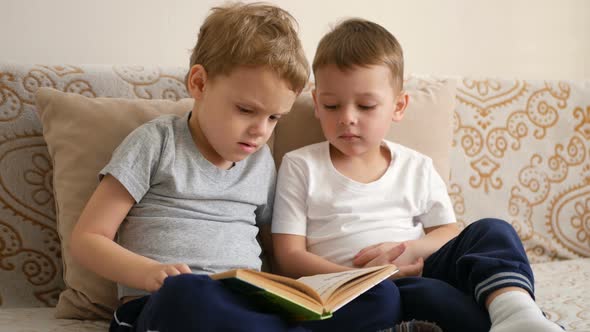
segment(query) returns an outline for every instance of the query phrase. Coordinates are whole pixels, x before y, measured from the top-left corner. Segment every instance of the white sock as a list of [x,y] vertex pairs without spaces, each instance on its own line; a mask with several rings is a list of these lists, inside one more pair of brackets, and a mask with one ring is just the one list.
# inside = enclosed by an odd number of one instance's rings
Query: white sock
[[518,291],[509,291],[498,296],[491,302],[488,309],[492,325],[490,332],[550,332],[564,332],[559,326],[546,318],[533,299],[526,293]]

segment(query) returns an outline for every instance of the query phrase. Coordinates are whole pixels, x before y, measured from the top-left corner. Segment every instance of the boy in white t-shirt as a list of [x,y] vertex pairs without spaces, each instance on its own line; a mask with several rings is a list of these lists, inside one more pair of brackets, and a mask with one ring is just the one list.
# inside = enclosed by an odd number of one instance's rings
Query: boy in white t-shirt
[[457,229],[453,208],[444,182],[434,168],[431,159],[415,151],[384,139],[392,121],[401,121],[409,99],[403,89],[403,57],[401,48],[394,36],[377,24],[359,19],[349,19],[338,25],[320,41],[313,64],[316,86],[313,92],[316,113],[327,141],[302,148],[285,155],[279,171],[272,226],[274,250],[279,272],[293,277],[341,271],[359,267],[395,263],[401,270],[393,279],[400,293],[404,319],[420,319],[433,321],[447,331],[560,331],[559,326],[546,319],[534,301],[533,274],[520,240],[511,225],[501,220],[487,219],[475,222],[461,232]]

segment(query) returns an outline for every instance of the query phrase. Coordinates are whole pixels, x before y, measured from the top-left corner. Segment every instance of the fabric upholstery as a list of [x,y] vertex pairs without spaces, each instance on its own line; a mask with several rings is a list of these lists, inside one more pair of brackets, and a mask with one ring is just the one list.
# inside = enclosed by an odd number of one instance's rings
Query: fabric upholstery
[[[587,221],[590,214],[590,81],[547,81],[505,80],[486,78],[453,78],[457,85],[454,111],[451,120],[450,176],[448,187],[459,222],[465,225],[474,220],[491,216],[505,219],[513,225],[522,239],[536,274],[537,300],[550,317],[572,331],[590,331],[590,295],[585,290],[589,289],[590,228]],[[31,309],[35,307],[54,307],[60,293],[67,289],[63,281],[62,259],[64,252],[58,231],[54,194],[55,172],[36,110],[34,95],[41,86],[91,97],[109,97],[176,100],[187,97],[183,82],[185,68],[118,66],[60,66],[0,64],[0,225],[0,326],[11,326],[11,331],[37,331],[32,326],[39,323],[39,331],[57,330],[52,327],[79,321],[51,320],[55,308]],[[320,134],[301,123],[294,131],[281,131],[282,123],[277,129],[276,158],[294,141]],[[311,109],[310,98],[303,96],[297,100],[298,107]],[[443,82],[451,79],[440,77],[424,77],[407,80]],[[99,315],[107,312],[107,307],[100,305]],[[89,315],[85,308],[75,315]],[[423,136],[429,137],[433,125]],[[77,330],[93,330],[84,326]]]
[[460,79],[457,89],[457,103],[453,123],[454,136],[451,157],[451,179],[449,189],[459,221],[464,224],[486,217],[492,216],[509,221],[518,233],[532,262],[539,262],[586,257],[590,257],[590,140],[590,81],[540,81],[473,79]]

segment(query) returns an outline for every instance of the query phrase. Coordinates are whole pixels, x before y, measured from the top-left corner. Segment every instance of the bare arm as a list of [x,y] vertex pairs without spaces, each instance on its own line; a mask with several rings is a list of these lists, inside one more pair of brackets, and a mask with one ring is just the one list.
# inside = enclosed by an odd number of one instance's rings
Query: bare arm
[[333,263],[321,257],[307,251],[306,244],[306,240],[305,236],[294,235],[290,234],[278,234],[276,233],[272,235],[277,272],[284,275],[294,278],[311,275],[327,273],[340,272],[354,269],[348,267]]
[[[459,229],[455,223],[432,227],[424,229],[426,234],[422,239],[406,241],[402,243],[390,242],[379,243],[361,250],[355,257],[353,261],[354,265],[359,267],[371,264],[375,261],[384,261],[383,256],[388,256],[387,259],[394,258],[392,262],[400,268],[400,272],[397,276],[406,276],[419,275],[423,267],[423,261],[440,248],[450,240],[459,234]],[[404,246],[406,248],[397,257],[393,252],[400,246]]]
[[135,202],[133,198],[119,181],[110,175],[106,175],[102,180],[86,205],[71,235],[70,247],[73,257],[83,266],[105,278],[133,288],[153,291],[159,288],[165,277],[182,273],[190,273],[190,269],[185,264],[177,264],[176,271],[174,265],[163,265],[156,261],[134,253],[118,245],[114,240],[118,228]]
[[421,257],[425,260],[433,253],[439,249],[449,241],[458,235],[460,231],[456,223],[452,223],[439,226],[424,228],[426,235],[420,239],[406,242],[409,251],[413,253],[415,257]]

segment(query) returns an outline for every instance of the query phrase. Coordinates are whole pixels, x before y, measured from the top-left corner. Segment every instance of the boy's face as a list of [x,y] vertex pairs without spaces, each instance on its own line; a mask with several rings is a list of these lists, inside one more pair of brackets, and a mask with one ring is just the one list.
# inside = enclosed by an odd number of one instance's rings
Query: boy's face
[[315,115],[320,120],[322,129],[328,141],[343,154],[349,156],[362,156],[368,153],[378,153],[380,145],[388,132],[392,121],[401,121],[408,101],[407,94],[398,92],[392,83],[391,73],[388,67],[381,65],[376,65],[365,67],[357,67],[344,71],[333,65],[327,65],[317,70],[315,74],[316,86],[313,95],[315,106]]
[[191,129],[197,145],[206,158],[215,165],[221,168],[227,169],[235,162],[240,161],[261,148],[268,140],[279,118],[290,111],[296,97],[296,93],[289,89],[287,82],[282,79],[271,69],[267,67],[239,67],[235,69],[228,75],[220,75],[212,79],[207,79],[207,74],[202,66],[197,65],[192,68],[188,84],[189,90],[196,101],[191,124]]

